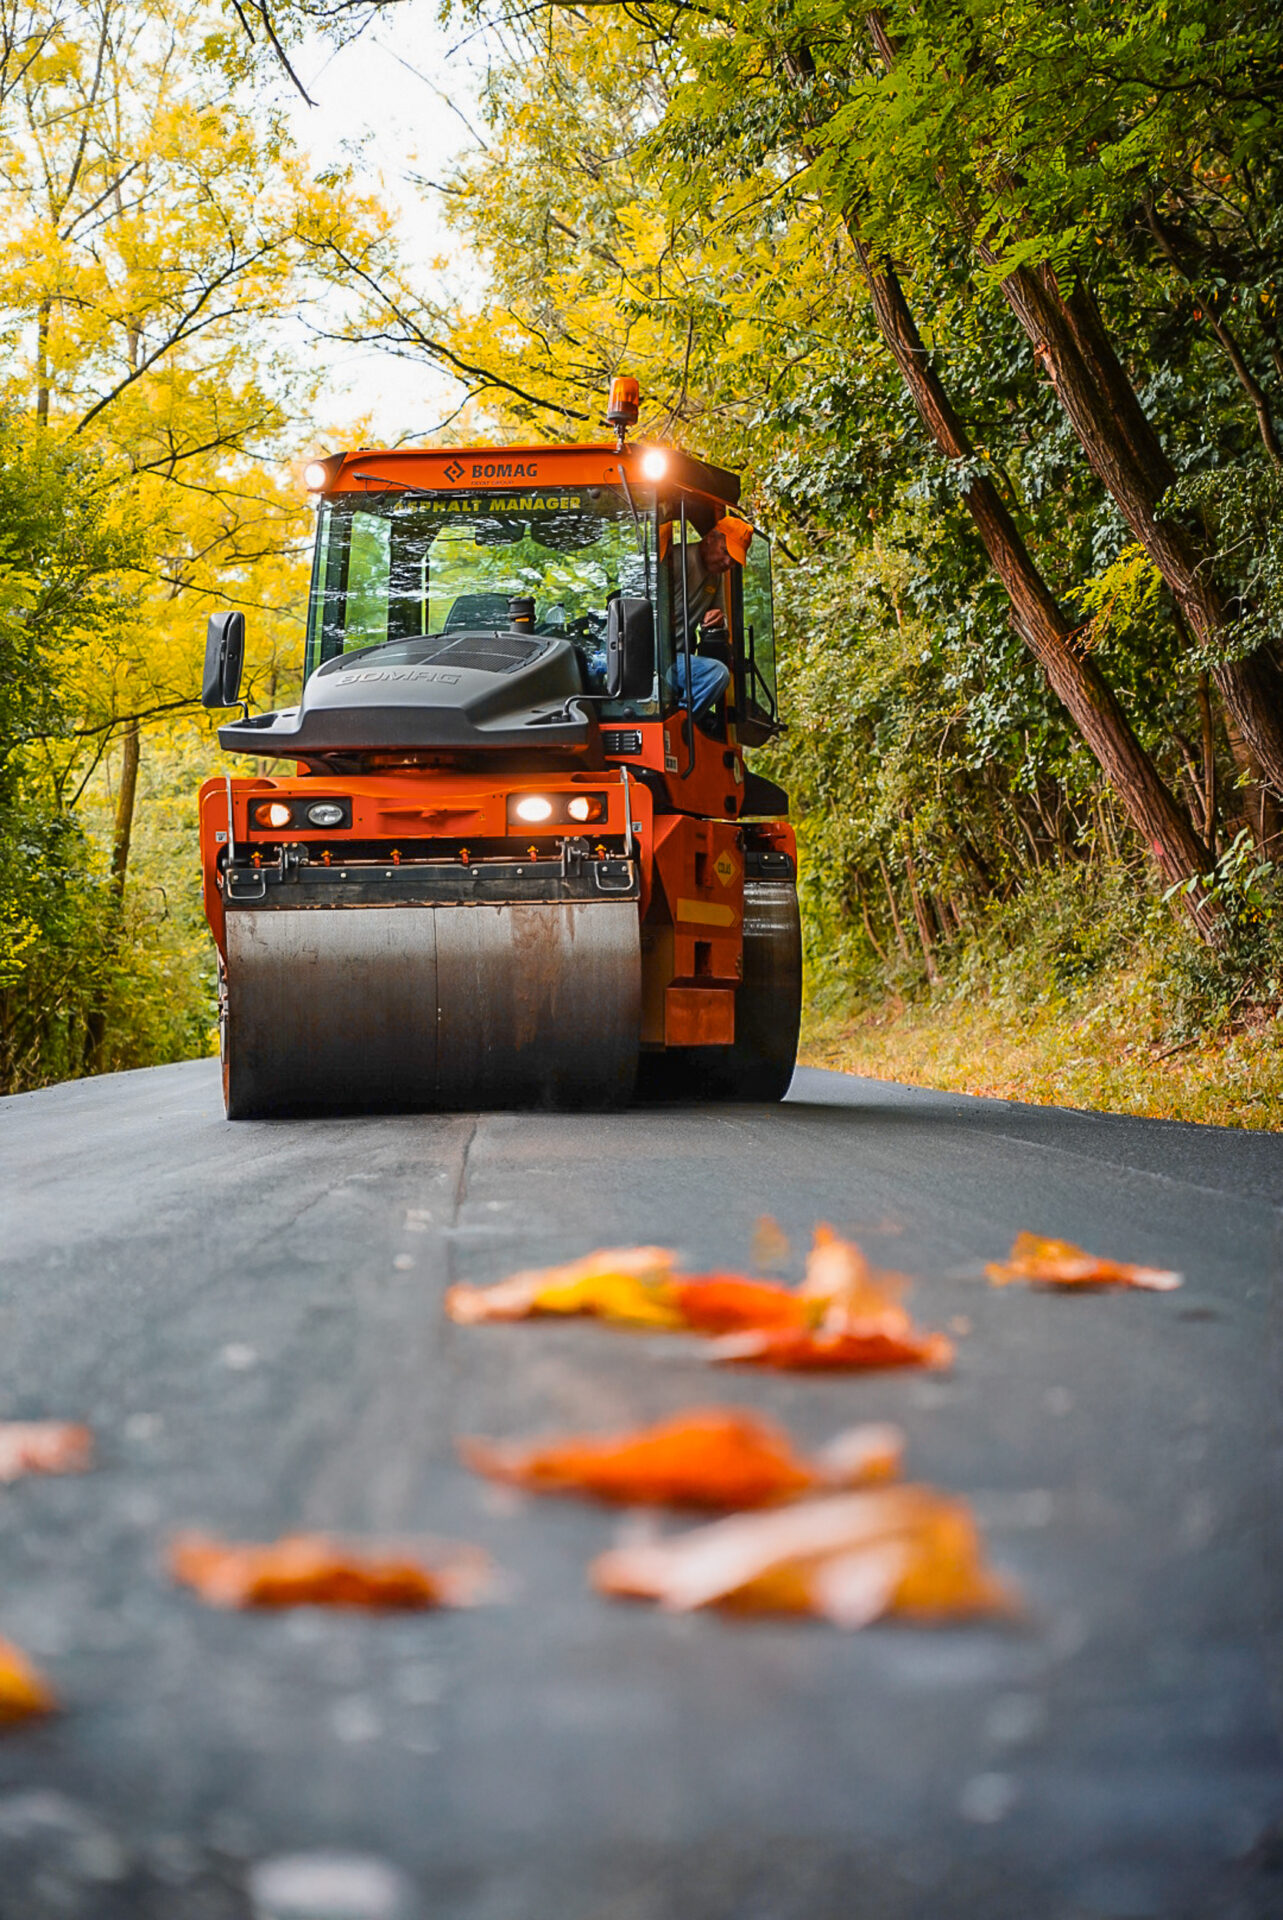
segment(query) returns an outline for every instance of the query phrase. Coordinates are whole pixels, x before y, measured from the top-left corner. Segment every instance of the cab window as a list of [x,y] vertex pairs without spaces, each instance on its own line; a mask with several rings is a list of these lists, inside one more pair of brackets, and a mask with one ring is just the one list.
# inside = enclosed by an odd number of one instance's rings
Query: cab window
[[765,536],[755,530],[748,550],[742,575],[743,697],[737,729],[740,740],[747,746],[762,745],[779,731],[770,546]]

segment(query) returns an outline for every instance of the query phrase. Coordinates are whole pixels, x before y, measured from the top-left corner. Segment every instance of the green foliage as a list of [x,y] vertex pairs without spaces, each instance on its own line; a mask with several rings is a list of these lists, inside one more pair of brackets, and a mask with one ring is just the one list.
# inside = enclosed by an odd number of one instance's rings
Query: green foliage
[[1169,1021],[1175,1037],[1182,1040],[1224,1020],[1244,1003],[1283,1011],[1283,870],[1259,848],[1246,826],[1235,836],[1203,880],[1204,896],[1221,908],[1228,934],[1219,947],[1202,952],[1180,949],[1164,982]]
[[1207,657],[1195,656],[1209,668],[1225,658],[1245,657],[1283,633],[1283,472],[1254,462],[1243,467],[1216,469],[1183,477],[1171,491],[1172,510],[1197,512],[1213,537],[1218,573],[1230,590],[1237,614],[1229,629],[1227,644],[1218,647]]
[[128,575],[138,556],[138,541],[113,526],[95,458],[82,447],[57,443],[36,432],[11,409],[0,415],[0,682],[0,782],[20,777],[24,760],[66,713],[88,646],[109,647],[122,628],[130,607]]
[[112,902],[91,844],[73,812],[64,759],[50,748],[75,722],[74,694],[90,649],[109,640],[129,612],[128,580],[136,546],[111,523],[93,459],[21,427],[12,415],[0,420],[0,523],[5,529],[0,562],[0,1086],[13,1087],[79,1070],[101,970],[100,961]]

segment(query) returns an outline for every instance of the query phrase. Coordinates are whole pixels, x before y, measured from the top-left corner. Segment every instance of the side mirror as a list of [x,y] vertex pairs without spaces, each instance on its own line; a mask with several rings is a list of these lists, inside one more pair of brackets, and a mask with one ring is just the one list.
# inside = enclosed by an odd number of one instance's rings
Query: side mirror
[[245,618],[239,610],[210,614],[208,624],[201,703],[207,708],[226,708],[239,704],[245,640]]
[[652,691],[655,668],[654,613],[650,602],[642,597],[619,596],[609,603],[608,616],[606,677],[607,694],[613,699],[647,699]]

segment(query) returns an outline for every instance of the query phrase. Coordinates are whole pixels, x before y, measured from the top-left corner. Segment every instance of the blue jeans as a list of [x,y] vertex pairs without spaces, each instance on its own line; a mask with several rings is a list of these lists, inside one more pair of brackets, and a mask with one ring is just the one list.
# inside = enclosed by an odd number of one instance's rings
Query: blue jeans
[[[693,653],[690,658],[690,673],[692,718],[697,719],[711,707],[724,693],[730,682],[730,670],[723,662]],[[685,705],[686,686],[684,658],[679,658],[666,674],[667,685],[676,693],[680,702]]]

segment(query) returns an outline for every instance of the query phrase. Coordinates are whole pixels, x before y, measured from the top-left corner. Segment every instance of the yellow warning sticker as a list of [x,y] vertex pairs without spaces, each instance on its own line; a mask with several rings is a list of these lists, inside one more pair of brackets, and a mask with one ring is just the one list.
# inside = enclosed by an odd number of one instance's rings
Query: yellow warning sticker
[[737,861],[729,849],[724,848],[713,865],[713,871],[724,886],[730,886],[738,875],[739,870]]
[[733,908],[713,902],[706,902],[683,898],[676,900],[675,920],[717,927],[730,927],[735,924],[736,916]]

